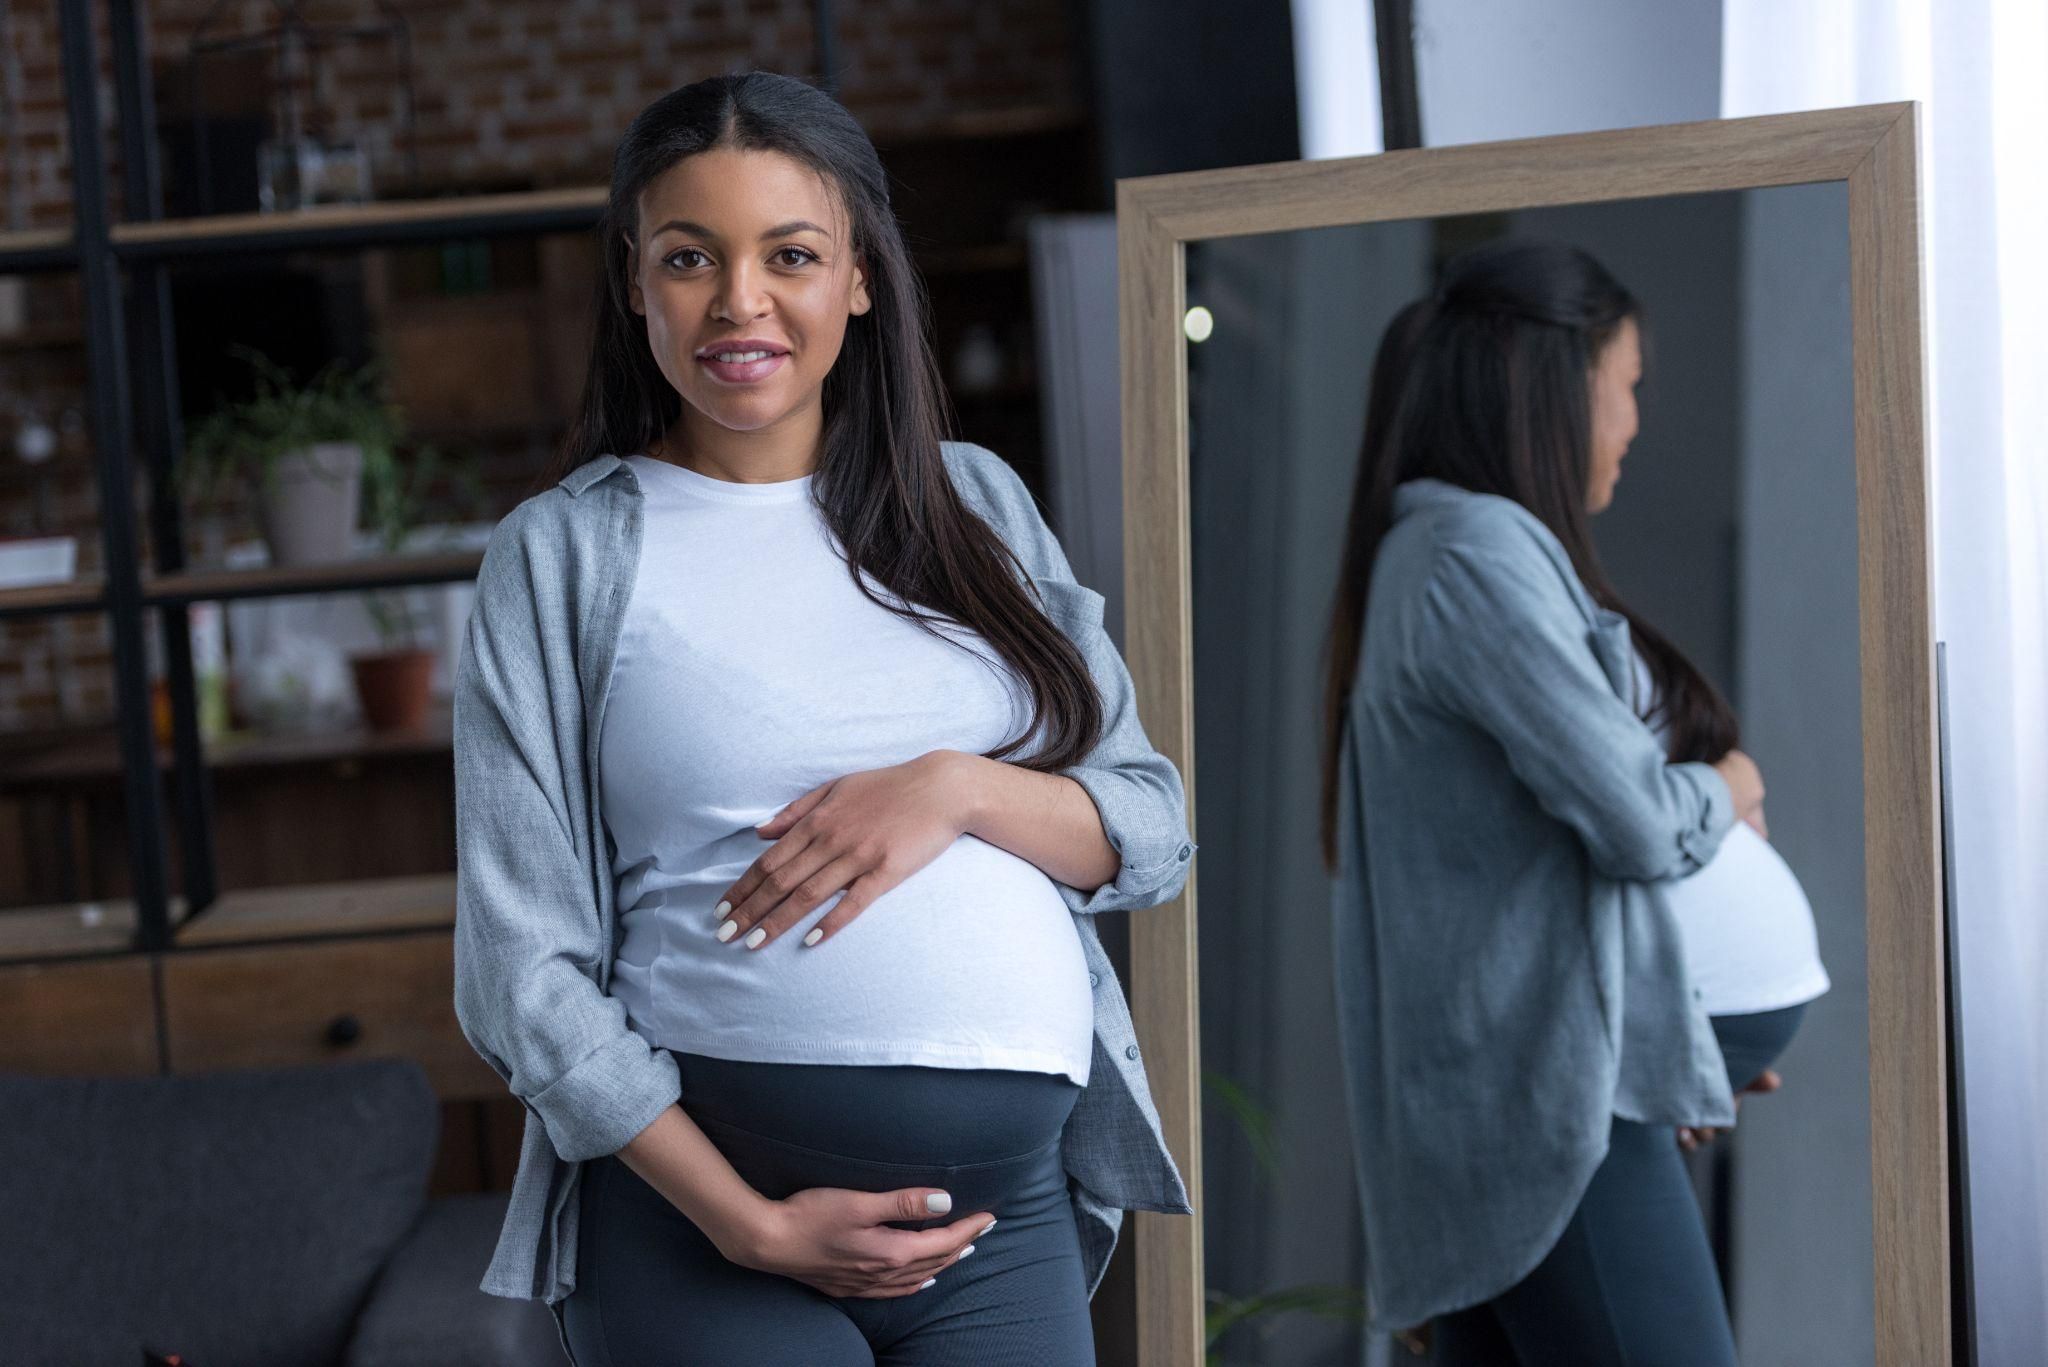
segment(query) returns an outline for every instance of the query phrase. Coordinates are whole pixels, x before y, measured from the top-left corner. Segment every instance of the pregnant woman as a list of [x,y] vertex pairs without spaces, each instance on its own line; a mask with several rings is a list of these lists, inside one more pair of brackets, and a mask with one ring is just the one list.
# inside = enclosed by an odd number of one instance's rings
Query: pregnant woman
[[578,1367],[666,1364],[1005,1364],[1058,1367],[1094,1362],[1087,1309],[1126,1209],[1191,1210],[1161,1135],[1122,994],[1093,927],[1094,914],[1168,902],[1185,885],[1192,853],[1180,775],[1143,735],[1128,672],[1024,483],[992,452],[941,440],[941,401],[912,274],[872,143],[841,106],[802,82],[759,72],[693,83],[643,110],[618,146],[606,215],[595,346],[578,426],[543,487],[499,525],[486,551],[456,686],[458,869],[455,1002],[465,1034],[530,1111],[510,1209],[484,1290],[548,1302]]
[[1609,502],[1637,424],[1638,304],[1596,261],[1569,247],[1509,239],[1473,249],[1446,266],[1441,287],[1398,314],[1379,347],[1334,617],[1325,699],[1324,853],[1333,870],[1333,942],[1342,1043],[1364,1217],[1367,1287],[1373,1321],[1392,1331],[1434,1320],[1434,1360],[1446,1364],[1733,1367],[1733,1345],[1708,1244],[1674,1133],[1732,1123],[1732,1087],[1664,887],[1709,865],[1736,820],[1760,816],[1762,780],[1739,749],[1686,742],[1676,760],[1632,704],[1631,642],[1640,646],[1675,718],[1724,705],[1676,648],[1622,604],[1600,570],[1585,520]]
[[[1796,876],[1768,840],[1761,805],[1750,818],[1732,827],[1712,861],[1698,872],[1664,885],[1664,894],[1681,930],[1689,975],[1721,1046],[1730,1084],[1738,1093],[1775,1091],[1780,1081],[1770,1067],[1796,1033],[1808,1004],[1829,989],[1830,982],[1820,959],[1812,909]],[[1632,699],[1674,761],[1733,750],[1738,739],[1735,717],[1718,695],[1687,678],[1673,653],[1663,654],[1666,681],[1661,683],[1650,652],[1639,642],[1633,654]],[[1714,1132],[1681,1129],[1681,1142],[1690,1149]]]

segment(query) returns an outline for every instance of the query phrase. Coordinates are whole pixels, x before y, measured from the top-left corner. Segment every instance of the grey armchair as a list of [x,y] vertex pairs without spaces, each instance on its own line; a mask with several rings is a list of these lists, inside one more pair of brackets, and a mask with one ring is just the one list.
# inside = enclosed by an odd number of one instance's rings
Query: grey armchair
[[369,1060],[314,1067],[139,1078],[0,1076],[0,1361],[32,1367],[139,1367],[143,1349],[180,1354],[195,1367],[502,1367],[567,1362],[554,1321],[541,1304],[493,1298],[477,1289],[504,1211],[503,1193],[426,1198],[438,1143],[440,1108],[421,1068],[406,1060]]

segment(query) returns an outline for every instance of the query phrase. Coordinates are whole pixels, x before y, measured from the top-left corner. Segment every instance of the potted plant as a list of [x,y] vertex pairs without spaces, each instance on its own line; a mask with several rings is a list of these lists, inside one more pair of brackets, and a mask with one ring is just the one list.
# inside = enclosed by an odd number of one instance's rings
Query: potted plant
[[[1251,1325],[1253,1334],[1272,1318],[1296,1312],[1334,1320],[1361,1323],[1367,1317],[1361,1288],[1331,1285],[1304,1285],[1240,1297],[1211,1286],[1205,1289],[1205,1367],[1222,1367],[1228,1360],[1219,1342],[1227,1335]],[[1260,1174],[1269,1181],[1278,1179],[1279,1167],[1274,1119],[1269,1111],[1242,1085],[1218,1069],[1206,1068],[1201,1071],[1205,1096],[1221,1104],[1243,1131]],[[1413,1351],[1413,1345],[1404,1340],[1403,1345]]]
[[[364,603],[380,637],[380,649],[353,653],[350,660],[365,721],[373,731],[410,730],[420,725],[431,699],[431,679],[437,651],[420,637],[421,615],[415,611],[406,588],[369,590]],[[478,491],[473,461],[448,462],[431,446],[417,445],[403,458],[392,445],[366,448],[363,475],[364,503],[382,555],[401,554],[412,532],[420,525],[428,491],[436,478],[446,469],[474,502]]]
[[[302,386],[262,352],[239,344],[230,350],[248,360],[256,372],[256,395],[222,407],[193,427],[179,471],[185,491],[204,502],[232,482],[251,486],[272,565],[323,563],[354,557],[359,524],[366,515],[381,554],[397,554],[421,520],[428,488],[447,468],[473,497],[477,488],[472,462],[448,463],[429,445],[406,443],[403,413],[383,397],[384,356],[353,370],[332,362]],[[431,699],[431,680],[436,651],[421,639],[421,623],[404,589],[370,590],[364,603],[379,636],[379,649],[351,653],[350,659],[365,722],[373,732],[417,728]]]
[[383,398],[378,363],[352,370],[332,362],[303,386],[261,351],[237,344],[229,349],[248,360],[256,372],[256,391],[252,398],[224,405],[192,427],[178,471],[185,491],[203,501],[212,499],[230,482],[252,488],[257,517],[274,566],[332,562],[353,556],[364,466],[393,449],[403,430],[399,411]]

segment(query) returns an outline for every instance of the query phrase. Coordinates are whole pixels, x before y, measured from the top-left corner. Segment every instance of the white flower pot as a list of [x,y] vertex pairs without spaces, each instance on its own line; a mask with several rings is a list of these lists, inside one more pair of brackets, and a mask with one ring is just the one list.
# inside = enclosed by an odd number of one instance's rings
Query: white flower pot
[[258,514],[273,566],[324,563],[352,557],[359,510],[363,452],[359,442],[338,441],[317,443],[277,458],[270,481],[259,489]]

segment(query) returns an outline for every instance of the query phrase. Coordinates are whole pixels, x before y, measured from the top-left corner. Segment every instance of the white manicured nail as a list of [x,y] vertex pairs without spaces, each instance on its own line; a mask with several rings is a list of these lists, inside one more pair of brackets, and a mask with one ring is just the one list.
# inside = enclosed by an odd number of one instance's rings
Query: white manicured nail
[[717,904],[715,908],[715,916],[722,918],[728,915],[732,909],[732,904],[727,900],[721,899]]
[[737,932],[738,926],[736,920],[727,919],[719,928],[717,932],[717,939],[722,942],[727,941]]
[[942,1214],[949,1213],[952,1207],[951,1194],[944,1192],[935,1192],[927,1195],[925,1199],[928,1211],[934,1214]]
[[745,946],[750,949],[756,948],[768,937],[765,927],[757,926],[749,933],[744,942]]
[[935,1284],[936,1277],[928,1279],[917,1288],[921,1291],[929,1288]]
[[806,946],[813,946],[819,942],[823,935],[822,927],[815,927],[805,936],[802,943]]
[[975,1246],[971,1244],[962,1249],[959,1255],[959,1259],[963,1259],[972,1254],[975,1250]]
[[985,1236],[991,1230],[995,1227],[997,1220],[993,1218],[979,1233],[976,1237],[978,1239]]

